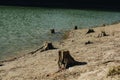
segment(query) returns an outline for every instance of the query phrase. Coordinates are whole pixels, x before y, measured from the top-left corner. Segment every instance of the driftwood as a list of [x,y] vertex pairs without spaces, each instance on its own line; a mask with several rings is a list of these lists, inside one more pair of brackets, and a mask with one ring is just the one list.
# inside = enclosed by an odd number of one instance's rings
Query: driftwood
[[16,56],[18,57],[9,58],[11,59],[1,60],[0,62],[0,66],[4,66],[3,62],[4,63],[5,62],[9,62],[14,61],[23,56]]
[[[53,47],[55,46],[51,45],[53,44],[49,42],[46,42],[43,46],[33,51],[28,53],[29,54],[33,54],[39,51],[41,52],[44,51],[53,49],[57,49]],[[24,55],[15,57],[13,58],[8,59],[4,60],[1,60],[0,62],[0,66],[4,66],[4,64],[2,63],[7,62],[15,61],[15,60],[20,58],[26,55],[25,53]]]
[[94,29],[88,29],[87,33],[85,34],[94,33],[95,32]]

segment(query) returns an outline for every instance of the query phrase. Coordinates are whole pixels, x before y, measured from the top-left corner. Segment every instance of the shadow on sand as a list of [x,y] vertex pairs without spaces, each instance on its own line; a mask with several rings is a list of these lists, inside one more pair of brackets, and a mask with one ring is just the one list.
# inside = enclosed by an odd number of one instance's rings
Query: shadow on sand
[[88,62],[83,62],[75,61],[74,64],[71,64],[67,65],[66,69],[68,69],[70,67],[79,66],[88,64],[86,63]]

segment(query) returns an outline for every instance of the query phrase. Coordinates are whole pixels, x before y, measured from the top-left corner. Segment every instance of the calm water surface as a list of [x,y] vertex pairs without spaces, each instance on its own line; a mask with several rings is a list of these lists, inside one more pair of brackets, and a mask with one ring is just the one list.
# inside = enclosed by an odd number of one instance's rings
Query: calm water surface
[[[30,50],[36,49],[36,48],[40,47],[43,42],[46,41],[50,40],[53,41],[59,40],[61,35],[60,34],[59,32],[71,29],[76,25],[80,28],[87,28],[104,24],[110,24],[117,21],[120,21],[120,12],[113,12],[101,11],[83,10],[65,9],[61,9],[45,8],[19,7],[12,7],[0,6],[0,60],[2,60],[12,56],[19,55],[17,54],[21,52],[19,51],[26,51],[26,54]],[[49,30],[53,28],[55,28],[58,33],[59,34],[57,34],[53,36],[50,35]]]

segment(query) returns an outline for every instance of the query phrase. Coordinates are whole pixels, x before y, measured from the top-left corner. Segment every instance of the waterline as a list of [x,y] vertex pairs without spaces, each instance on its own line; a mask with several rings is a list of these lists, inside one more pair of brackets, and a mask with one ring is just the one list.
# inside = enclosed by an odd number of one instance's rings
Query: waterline
[[[75,26],[78,26],[78,28],[87,28],[104,24],[110,24],[117,21],[120,21],[120,12],[109,12],[101,11],[83,10],[65,9],[41,8],[37,7],[33,8],[27,7],[14,7],[4,6],[0,7],[0,47],[0,59],[3,59],[4,56],[5,58],[11,55],[14,55],[21,51],[38,48],[43,42],[48,40],[55,41],[60,39],[61,33],[58,32],[60,32],[71,29]],[[51,36],[49,32],[49,30],[54,28],[59,34],[55,35],[56,36]]]

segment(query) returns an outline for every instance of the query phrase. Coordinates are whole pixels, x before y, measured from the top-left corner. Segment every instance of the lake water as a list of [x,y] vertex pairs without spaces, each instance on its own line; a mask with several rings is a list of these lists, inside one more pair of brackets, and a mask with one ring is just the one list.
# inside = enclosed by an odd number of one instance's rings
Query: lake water
[[59,40],[61,35],[59,33],[53,36],[50,35],[49,30],[53,28],[58,32],[59,32],[71,29],[76,25],[80,28],[89,28],[93,26],[96,26],[104,24],[110,24],[117,21],[120,21],[120,12],[114,12],[102,11],[86,10],[68,9],[56,9],[52,8],[26,7],[20,7],[0,6],[0,60],[1,60],[5,59],[11,56],[14,56],[23,51],[26,51],[26,53],[41,46],[41,44],[45,41],[49,41],[47,40],[54,41]]

